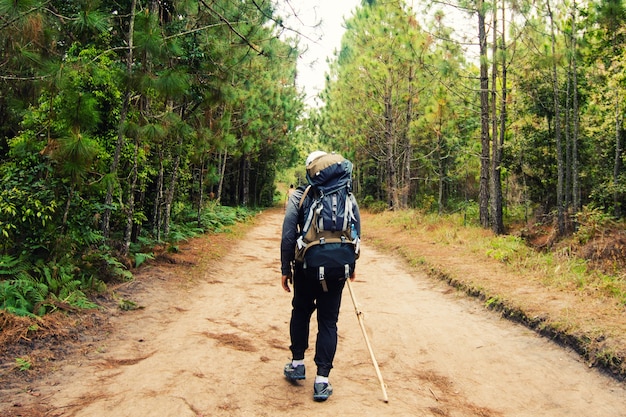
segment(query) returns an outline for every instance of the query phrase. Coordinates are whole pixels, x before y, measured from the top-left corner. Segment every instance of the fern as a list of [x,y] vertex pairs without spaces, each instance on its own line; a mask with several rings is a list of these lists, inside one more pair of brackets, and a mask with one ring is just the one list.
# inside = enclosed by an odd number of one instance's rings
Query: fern
[[[83,282],[76,274],[77,270],[72,264],[65,265],[56,265],[52,267],[45,266],[42,271],[47,283],[54,291],[50,291],[50,299],[64,303],[77,308],[96,308],[97,305],[89,301],[81,289]],[[49,308],[56,309],[58,304],[52,303],[44,304]]]
[[116,258],[110,255],[103,255],[103,259],[107,262],[107,266],[112,274],[116,277],[125,281],[129,281],[133,279],[133,273],[127,269],[125,265]]
[[31,276],[28,272],[31,266],[27,260],[21,258],[17,258],[10,255],[2,254],[4,255],[0,255],[0,279],[3,277],[8,277],[4,279],[26,279]]
[[146,260],[150,259],[150,260],[154,259],[154,254],[152,253],[143,253],[139,252],[134,254],[135,260],[135,267],[138,267],[143,264]]
[[36,305],[43,303],[49,293],[48,287],[44,284],[36,281],[31,278],[25,278],[21,279],[16,279],[0,282],[0,308],[12,313],[20,316],[45,313],[46,312],[34,311]]
[[12,306],[7,306],[6,308],[2,308],[7,311],[9,313],[17,316],[30,317],[37,317],[36,315],[26,309]]
[[0,255],[0,275],[14,276],[19,272],[20,268],[20,262],[18,258],[13,257],[9,255]]
[[33,269],[33,277],[24,271],[17,271],[21,278],[15,278],[10,280],[0,281],[0,308],[17,315],[24,316],[42,315],[66,305],[76,308],[97,308],[95,304],[89,301],[81,289],[83,282],[76,274],[77,270],[73,265],[45,264],[41,261]]

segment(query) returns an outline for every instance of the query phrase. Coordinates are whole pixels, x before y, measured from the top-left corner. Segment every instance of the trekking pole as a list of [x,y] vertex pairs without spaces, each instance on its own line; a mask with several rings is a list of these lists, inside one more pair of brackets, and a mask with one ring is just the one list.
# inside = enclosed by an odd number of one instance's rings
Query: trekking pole
[[380,384],[383,394],[384,403],[388,403],[388,398],[384,381],[377,362],[367,334],[363,320],[363,315],[358,306],[351,284],[351,280],[347,279],[348,288],[354,305],[356,314],[368,349]]

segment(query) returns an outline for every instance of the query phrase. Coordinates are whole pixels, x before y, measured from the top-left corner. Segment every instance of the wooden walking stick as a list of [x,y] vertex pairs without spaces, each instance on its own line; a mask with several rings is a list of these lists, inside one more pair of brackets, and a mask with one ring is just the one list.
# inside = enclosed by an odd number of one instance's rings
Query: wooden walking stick
[[363,319],[363,315],[358,306],[351,284],[351,280],[347,279],[348,288],[350,293],[351,298],[354,305],[356,314],[368,349],[380,384],[383,394],[384,403],[388,403],[388,398],[384,381],[377,362],[367,334]]

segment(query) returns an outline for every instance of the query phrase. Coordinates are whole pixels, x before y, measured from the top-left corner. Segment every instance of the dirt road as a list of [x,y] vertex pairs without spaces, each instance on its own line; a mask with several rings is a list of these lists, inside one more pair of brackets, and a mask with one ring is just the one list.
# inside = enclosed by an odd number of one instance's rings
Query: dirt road
[[86,341],[84,352],[61,362],[60,369],[26,392],[11,391],[11,398],[1,391],[0,413],[19,410],[10,405],[35,399],[49,409],[48,416],[133,416],[367,416],[558,416],[613,417],[626,416],[626,391],[623,385],[588,368],[576,355],[485,309],[482,305],[404,266],[402,261],[376,251],[365,242],[353,286],[387,389],[390,403],[385,403],[347,288],[344,295],[339,324],[339,346],[331,381],[336,392],[325,404],[312,401],[313,352],[306,358],[310,378],[295,387],[283,379],[282,366],[290,359],[288,329],[291,295],[282,291],[279,281],[279,232],[283,214],[279,209],[263,213],[247,236],[218,263],[205,258],[196,267],[175,268],[176,280],[166,276],[146,284],[137,280],[134,299],[146,308],[116,315],[110,334],[99,340]]

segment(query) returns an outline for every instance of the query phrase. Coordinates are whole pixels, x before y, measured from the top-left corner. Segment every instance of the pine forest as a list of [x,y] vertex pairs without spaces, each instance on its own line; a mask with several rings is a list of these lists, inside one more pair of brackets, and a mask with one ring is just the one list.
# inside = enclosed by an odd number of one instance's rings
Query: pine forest
[[354,163],[354,190],[362,207],[373,211],[417,209],[439,214],[462,213],[468,222],[505,235],[512,224],[539,220],[553,224],[559,237],[576,232],[581,220],[622,222],[626,215],[625,129],[626,101],[626,8],[622,0],[453,0],[443,3],[431,0],[364,0],[344,22],[345,33],[331,61],[319,107],[307,106],[296,68],[303,51],[300,29],[292,24],[298,9],[285,0],[0,0],[0,308],[19,315],[41,315],[64,306],[91,307],[90,295],[104,289],[109,282],[132,278],[132,269],[151,257],[154,245],[170,244],[191,235],[217,230],[283,200],[285,183],[306,181],[297,173],[310,150],[338,151]]

